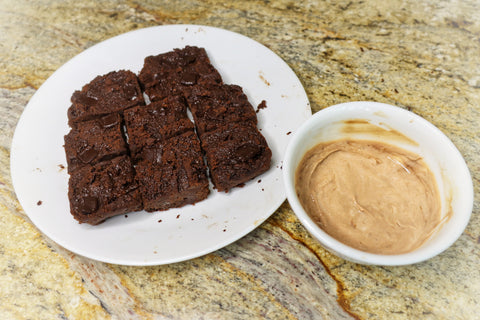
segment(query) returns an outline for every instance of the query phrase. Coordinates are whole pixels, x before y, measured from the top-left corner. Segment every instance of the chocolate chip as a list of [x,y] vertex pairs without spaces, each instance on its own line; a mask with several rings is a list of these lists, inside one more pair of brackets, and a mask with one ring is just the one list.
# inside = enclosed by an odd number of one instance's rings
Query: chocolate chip
[[142,153],[142,158],[147,161],[151,163],[161,163],[162,159],[162,152],[153,148],[145,148]]
[[243,160],[252,159],[256,157],[258,153],[259,154],[261,150],[260,150],[259,146],[253,145],[255,144],[245,144],[236,149],[236,153],[239,158]]
[[81,161],[85,163],[89,163],[95,159],[97,157],[98,153],[95,149],[91,148],[87,148],[85,149],[79,153],[78,157]]
[[122,90],[125,98],[128,100],[132,100],[136,99],[137,93],[136,89],[134,86],[130,85],[125,85],[125,86],[118,90],[118,91]]
[[197,75],[193,73],[185,72],[187,73],[183,73],[181,78],[180,80],[182,84],[187,85],[192,85],[196,84],[197,79]]
[[192,54],[188,55],[185,55],[184,58],[186,63],[189,64],[190,64],[196,61],[196,56]]
[[104,117],[100,118],[99,122],[103,128],[108,128],[113,126],[117,124],[119,119],[117,115],[118,114],[111,114]]
[[97,104],[97,99],[93,97],[88,96],[85,94],[81,92],[78,91],[74,93],[72,97],[72,102],[75,103],[83,104],[88,106]]
[[90,196],[86,196],[80,200],[79,209],[83,215],[84,214],[87,215],[92,213],[96,211],[98,207],[98,199],[95,197]]

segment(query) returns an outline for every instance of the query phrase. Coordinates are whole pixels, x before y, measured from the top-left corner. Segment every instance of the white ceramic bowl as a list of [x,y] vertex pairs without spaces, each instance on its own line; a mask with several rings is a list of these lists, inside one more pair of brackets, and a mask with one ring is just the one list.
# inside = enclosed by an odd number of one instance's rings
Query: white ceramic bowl
[[[329,107],[316,113],[295,132],[287,148],[284,160],[283,167],[287,198],[296,215],[308,231],[327,249],[341,257],[357,263],[379,265],[404,265],[417,263],[438,255],[454,243],[463,232],[469,221],[473,205],[473,188],[471,176],[463,158],[455,146],[440,130],[424,119],[406,110],[386,104],[371,102],[350,102]],[[329,235],[316,225],[302,207],[295,191],[295,172],[299,162],[307,151],[316,144],[343,138],[375,140],[395,145],[414,152],[422,156],[436,178],[442,202],[442,215],[446,215],[451,207],[452,214],[448,221],[420,247],[409,253],[394,255],[383,255],[364,252],[343,244]],[[362,126],[362,120],[369,121],[365,125],[380,127],[385,134],[372,134],[354,125]]]

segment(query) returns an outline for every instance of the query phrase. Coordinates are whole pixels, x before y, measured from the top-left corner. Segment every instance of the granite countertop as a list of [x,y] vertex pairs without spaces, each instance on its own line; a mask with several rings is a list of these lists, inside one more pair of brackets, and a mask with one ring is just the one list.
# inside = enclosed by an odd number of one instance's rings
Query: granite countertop
[[[477,319],[480,300],[480,201],[478,197],[480,184],[480,4],[476,1],[280,1],[227,1],[220,5],[215,1],[51,1],[4,0],[0,9],[0,227],[0,319],[446,319]],[[105,264],[73,254],[42,235],[30,221],[17,201],[11,182],[9,167],[10,145],[16,124],[25,106],[34,93],[53,72],[72,57],[98,42],[127,31],[163,24],[196,24],[214,26],[241,33],[267,46],[288,63],[304,85],[314,112],[333,104],[357,100],[368,100],[389,103],[412,111],[436,125],[451,139],[463,155],[472,174],[475,191],[474,209],[469,225],[456,243],[437,257],[415,265],[399,267],[364,266],[348,262],[324,250],[303,228],[286,201],[268,220],[242,239],[218,251],[196,259],[171,265],[148,267],[136,267]]]

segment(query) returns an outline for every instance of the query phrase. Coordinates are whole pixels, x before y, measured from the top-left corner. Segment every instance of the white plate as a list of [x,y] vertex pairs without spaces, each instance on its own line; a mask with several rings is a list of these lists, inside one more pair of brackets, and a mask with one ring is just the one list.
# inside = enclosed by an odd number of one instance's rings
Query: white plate
[[[157,265],[182,261],[206,254],[230,244],[250,232],[270,216],[286,198],[283,184],[282,161],[291,133],[312,115],[307,96],[300,82],[288,65],[269,49],[255,41],[239,34],[211,27],[190,25],[171,25],[155,27],[129,32],[100,43],[79,54],[60,68],[39,88],[26,107],[17,126],[11,147],[11,171],[14,188],[21,205],[34,224],[45,234],[60,245],[73,252],[93,259],[110,263],[129,265]],[[112,218],[97,226],[76,223],[70,213],[67,193],[68,173],[61,166],[66,166],[63,137],[69,130],[67,123],[67,111],[72,93],[97,76],[115,70],[124,69],[139,72],[146,57],[186,46],[193,45],[204,47],[226,83],[232,83],[242,86],[252,105],[256,106],[265,99],[268,107],[257,113],[260,127],[273,153],[271,169],[242,188],[237,188],[226,194],[213,191],[207,199],[197,204],[155,213],[138,212]]]

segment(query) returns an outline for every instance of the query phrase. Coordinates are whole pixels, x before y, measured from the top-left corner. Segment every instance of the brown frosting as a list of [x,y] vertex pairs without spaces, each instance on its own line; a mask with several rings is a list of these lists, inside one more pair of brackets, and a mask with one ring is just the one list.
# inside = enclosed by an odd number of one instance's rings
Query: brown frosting
[[440,196],[434,176],[422,158],[415,154],[394,146],[377,142],[360,140],[339,140],[318,144],[307,152],[297,168],[296,175],[296,191],[305,210],[324,231],[343,243],[360,250],[378,254],[399,254],[412,251],[425,242],[442,222]]

